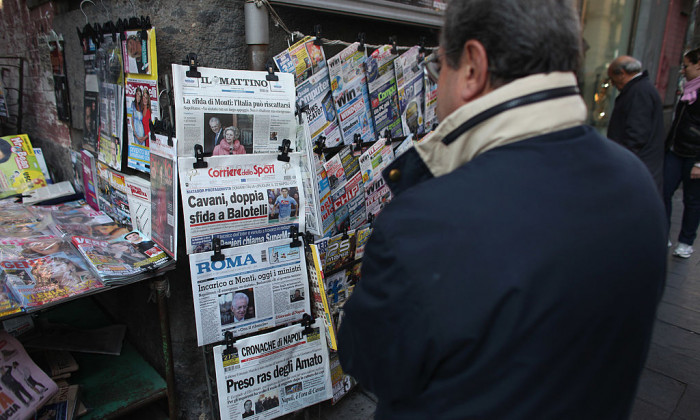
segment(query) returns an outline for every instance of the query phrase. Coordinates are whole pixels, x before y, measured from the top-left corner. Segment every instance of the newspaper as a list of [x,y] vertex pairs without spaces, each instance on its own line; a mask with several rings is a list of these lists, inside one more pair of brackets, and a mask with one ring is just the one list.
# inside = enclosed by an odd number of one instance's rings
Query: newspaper
[[127,190],[128,206],[130,212],[132,229],[139,231],[147,237],[151,237],[151,216],[152,212],[151,205],[151,182],[137,176],[125,176]]
[[232,147],[244,146],[245,153],[276,153],[284,138],[292,141],[292,149],[296,149],[295,94],[293,76],[285,73],[277,73],[278,81],[270,81],[266,80],[267,72],[260,72],[206,68],[200,67],[201,78],[186,77],[187,66],[172,64],[176,112],[176,132],[180,140],[178,144],[178,156],[193,156],[195,144],[203,145],[205,153],[224,154],[215,149],[222,141],[226,142],[225,134],[226,128],[232,127]]
[[153,205],[151,207],[151,237],[171,258],[177,259],[178,204],[178,190],[177,151],[177,138],[172,138],[173,146],[168,145],[168,137],[156,134],[150,146],[151,150],[150,156],[151,164],[151,197]]
[[295,80],[295,84],[299,85],[326,66],[326,62],[323,47],[314,45],[315,37],[307,36],[273,58],[277,66],[281,72],[294,74]]
[[305,228],[305,215],[301,199],[304,195],[300,171],[300,154],[289,154],[290,162],[283,162],[277,159],[277,154],[265,154],[234,156],[215,156],[203,159],[209,164],[207,168],[193,169],[194,158],[179,158],[179,169],[187,250],[188,254],[211,250],[212,238],[219,237],[223,245],[240,246],[289,237],[289,226],[296,225],[302,233]]
[[[433,126],[438,123],[437,112],[437,83],[433,83],[427,76],[424,77],[425,87],[424,92],[425,96],[424,105],[425,108],[424,115],[425,122],[424,123],[426,133],[433,130]],[[432,54],[426,57],[426,62],[432,58]]]
[[419,136],[425,132],[424,119],[424,102],[425,104],[423,67],[419,62],[424,58],[419,46],[414,46],[404,53],[397,57],[394,63],[396,78],[403,133],[405,134],[414,133]]
[[368,58],[366,64],[367,80],[375,129],[379,135],[383,135],[386,130],[390,132],[392,137],[401,137],[403,133],[397,90],[396,80],[393,61],[397,56],[391,53],[392,45],[384,45],[375,50]]
[[213,347],[214,359],[221,419],[239,419],[253,416],[257,419],[269,419],[276,418],[332,398],[332,391],[329,355],[325,337],[325,332],[320,321],[315,321],[309,334],[304,333],[305,328],[299,325],[283,328],[273,332],[241,340],[229,347],[224,345]]
[[297,86],[297,100],[302,104],[308,106],[308,110],[305,112],[311,135],[312,144],[321,136],[325,136],[325,146],[330,147],[337,146],[343,142],[337,120],[335,106],[330,88],[330,82],[328,78],[328,68],[324,68]]
[[364,142],[375,141],[374,125],[371,116],[371,109],[364,67],[367,58],[364,50],[359,49],[360,44],[357,42],[352,44],[330,59],[328,61],[329,75],[332,93],[334,99],[344,144],[353,143],[355,134],[359,134]]
[[150,171],[149,149],[150,133],[150,124],[160,113],[159,109],[157,81],[132,78],[126,78],[126,108],[127,128],[128,150],[128,167],[144,172],[149,173]]
[[57,392],[58,387],[44,372],[40,370],[27,354],[21,343],[5,331],[0,331],[0,351],[3,355],[1,364],[2,372],[0,379],[1,384],[0,391],[0,399],[2,403],[0,407],[0,418],[7,419],[28,419]]
[[310,313],[309,293],[306,264],[302,247],[290,247],[290,240],[279,240],[243,247],[222,249],[223,261],[212,261],[213,251],[190,255],[190,265],[195,316],[198,342],[200,346],[223,340],[225,331],[231,331],[237,337],[299,320],[304,313]]

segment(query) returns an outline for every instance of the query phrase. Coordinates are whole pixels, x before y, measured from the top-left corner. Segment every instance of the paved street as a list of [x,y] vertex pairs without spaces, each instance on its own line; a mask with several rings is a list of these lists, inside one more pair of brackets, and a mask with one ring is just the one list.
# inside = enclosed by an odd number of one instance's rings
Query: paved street
[[[666,289],[658,311],[654,334],[648,360],[642,376],[631,419],[636,420],[700,420],[700,240],[696,244],[697,252],[690,259],[682,259],[669,256],[668,273]],[[326,405],[310,408],[305,414],[307,419],[340,420],[371,419],[375,404],[374,398],[361,389],[357,389],[334,407]],[[682,206],[680,193],[674,197],[674,215],[672,219],[671,238],[675,241],[680,225]]]

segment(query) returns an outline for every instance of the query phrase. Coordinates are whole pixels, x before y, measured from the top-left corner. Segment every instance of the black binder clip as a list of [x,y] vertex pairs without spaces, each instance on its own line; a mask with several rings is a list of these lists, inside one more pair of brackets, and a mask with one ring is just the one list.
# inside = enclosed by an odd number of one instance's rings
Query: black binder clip
[[363,32],[359,32],[361,33],[358,33],[357,41],[359,42],[358,50],[363,52],[366,51],[365,42],[366,38],[366,34]]
[[373,213],[369,213],[367,217],[367,223],[372,227],[375,217]]
[[173,141],[172,139],[173,135],[173,131],[172,127],[168,121],[155,118],[155,121],[150,123],[151,132],[150,133],[152,141],[155,141],[155,133],[160,134],[167,135],[168,140],[167,141],[168,146],[173,146]]
[[359,133],[355,133],[354,136],[354,141],[353,139],[354,148],[353,146],[354,151],[362,151],[362,138],[360,134]]
[[314,153],[320,156],[324,151],[326,147],[325,141],[326,137],[322,135],[320,135],[315,142],[315,144],[313,150]]
[[279,161],[288,162],[290,161],[289,152],[290,154],[291,148],[291,141],[288,139],[282,139],[282,144],[278,149],[281,153],[277,158]]
[[322,38],[321,35],[322,31],[322,27],[320,24],[316,24],[314,27],[315,38],[313,42],[315,46],[322,46],[323,44]]
[[198,144],[197,143],[194,147],[195,158],[196,160],[193,165],[193,168],[197,169],[204,168],[208,167],[208,163],[204,161],[204,157],[203,146]]
[[302,244],[299,238],[300,235],[298,227],[296,225],[292,225],[291,227],[290,225],[290,237],[292,240],[291,244],[290,242],[290,247],[300,247]]
[[120,41],[123,41],[122,42],[126,40],[125,35],[126,25],[126,21],[121,18],[117,20],[115,28],[117,33],[119,33]]
[[197,66],[200,64],[195,53],[188,53],[185,60],[184,59],[182,64],[189,65],[189,69],[186,73],[187,78],[188,77],[201,78],[201,73],[197,70]]
[[305,249],[310,250],[310,246],[309,245],[314,242],[314,236],[313,234],[309,232],[305,232],[303,235],[304,239],[304,243]]
[[100,44],[105,42],[104,41],[104,33],[103,29],[99,23],[94,23],[93,28],[95,35],[99,41]]
[[211,257],[211,261],[213,262],[218,261],[223,261],[225,260],[224,256],[221,252],[222,249],[221,242],[220,238],[216,237],[215,236],[212,240],[212,248],[214,253]]
[[147,31],[151,29],[152,27],[150,20],[150,16],[141,16],[140,21],[141,30],[140,35],[142,40],[146,40],[148,39],[148,35]]
[[279,77],[275,74],[274,67],[274,63],[270,58],[266,64],[266,69],[268,73],[266,76],[266,80],[269,81],[279,81]]
[[309,109],[309,105],[304,103],[300,101],[296,104],[296,108],[295,115],[297,115],[299,124],[302,124],[302,113],[307,112]]
[[389,38],[389,42],[391,45],[391,54],[394,55],[398,55],[398,51],[396,38],[397,37],[393,36]]
[[348,228],[346,226],[343,230],[342,238],[340,239],[344,240],[348,240],[349,238],[348,232]]
[[234,347],[235,341],[233,334],[231,331],[226,331],[224,334],[224,340],[226,348],[223,350],[222,354],[225,355],[231,355],[236,353],[236,351]]
[[301,326],[305,327],[304,328],[302,332],[303,335],[308,335],[314,333],[314,329],[310,326],[313,324],[314,320],[312,316],[306,313],[302,316]]

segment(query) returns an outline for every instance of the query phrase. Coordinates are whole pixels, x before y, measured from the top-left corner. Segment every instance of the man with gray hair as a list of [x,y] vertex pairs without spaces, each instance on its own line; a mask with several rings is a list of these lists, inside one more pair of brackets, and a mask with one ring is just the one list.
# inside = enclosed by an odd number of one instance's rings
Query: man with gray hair
[[622,419],[628,416],[648,348],[655,312],[664,284],[666,261],[666,216],[650,175],[640,160],[586,124],[586,106],[577,89],[576,73],[581,53],[580,19],[574,0],[454,0],[448,3],[437,59],[426,64],[429,76],[436,77],[439,125],[432,134],[391,163],[383,173],[395,196],[375,221],[363,259],[361,278],[345,305],[339,333],[339,355],[343,369],[379,398],[375,418],[528,419]]
[[241,292],[236,292],[233,297],[231,304],[231,310],[234,316],[234,323],[243,321],[246,317],[249,302],[249,298],[246,294]]
[[663,187],[664,137],[664,129],[662,103],[660,96],[648,77],[648,71],[642,72],[642,62],[630,56],[620,56],[611,62],[608,68],[608,75],[612,83],[619,91],[609,123],[607,136],[635,154],[644,162],[655,181],[658,191],[662,195]]

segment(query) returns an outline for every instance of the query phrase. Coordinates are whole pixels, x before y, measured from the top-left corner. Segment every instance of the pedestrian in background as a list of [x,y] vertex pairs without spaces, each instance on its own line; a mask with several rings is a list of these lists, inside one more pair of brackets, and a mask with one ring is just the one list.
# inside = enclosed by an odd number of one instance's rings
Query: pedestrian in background
[[678,243],[673,252],[674,257],[689,258],[694,251],[693,244],[697,235],[697,230],[700,223],[700,101],[698,101],[698,91],[700,87],[700,48],[696,48],[685,53],[681,72],[686,80],[681,97],[676,107],[673,122],[666,140],[667,151],[665,156],[664,173],[664,198],[669,226],[672,209],[672,197],[677,189],[682,182],[683,188],[683,211],[681,228],[677,239]]
[[607,136],[638,156],[647,167],[656,184],[661,198],[663,191],[664,136],[665,132],[663,120],[662,102],[657,90],[651,82],[646,71],[642,71],[642,62],[630,56],[621,56],[612,61],[608,68],[608,74],[612,83],[619,91],[609,123]]

